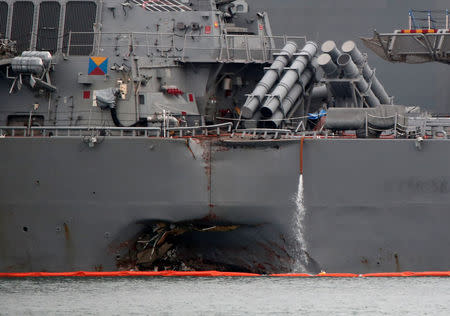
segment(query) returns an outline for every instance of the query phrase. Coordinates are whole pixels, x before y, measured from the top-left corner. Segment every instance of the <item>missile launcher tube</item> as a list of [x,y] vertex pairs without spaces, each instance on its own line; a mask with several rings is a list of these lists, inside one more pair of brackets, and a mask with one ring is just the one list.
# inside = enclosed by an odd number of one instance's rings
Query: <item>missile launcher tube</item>
[[249,95],[241,111],[243,117],[247,119],[251,118],[257,109],[260,103],[268,92],[272,87],[279,77],[288,63],[289,63],[292,58],[293,54],[297,51],[297,44],[294,42],[288,42],[281,51],[280,55],[276,58],[269,69],[268,69],[263,77],[256,86],[254,90],[251,95]]
[[260,120],[263,119],[260,111],[256,111],[253,116],[250,120],[246,120],[245,123],[245,128],[256,128],[260,127],[261,123]]
[[375,107],[381,104],[380,102],[373,92],[370,88],[369,85],[364,78],[359,72],[358,68],[352,60],[351,56],[348,54],[342,54],[337,61],[339,66],[343,69],[345,77],[348,78],[353,79],[353,78],[357,79],[356,86],[360,92],[360,93],[365,94],[364,98],[370,107]]
[[356,78],[360,76],[359,70],[355,63],[352,60],[350,55],[346,54],[342,54],[337,60],[337,64],[343,69],[344,75],[347,78]]
[[265,122],[265,126],[268,128],[278,128],[283,120],[299,98],[304,92],[304,88],[308,85],[311,80],[313,76],[313,72],[307,68],[302,74],[300,78],[299,82],[295,83],[291,90],[290,90],[288,94],[283,101],[281,105],[268,121]]
[[343,52],[349,54],[356,65],[360,67],[363,67],[363,71],[362,71],[364,79],[368,82],[372,81],[371,88],[374,93],[382,104],[390,104],[392,103],[391,99],[385,90],[383,86],[379,81],[375,75],[374,72],[365,61],[364,57],[357,47],[355,42],[351,41],[347,41],[341,47]]
[[322,52],[328,54],[332,59],[334,63],[337,63],[337,60],[341,54],[341,53],[338,49],[335,42],[331,40],[328,40],[322,44],[321,49]]
[[267,118],[271,117],[276,111],[282,102],[294,85],[299,79],[299,76],[303,73],[306,68],[308,64],[316,54],[318,49],[317,44],[313,42],[308,41],[303,48],[300,54],[294,61],[291,65],[289,70],[285,73],[283,77],[279,83],[275,88],[271,94],[271,95],[266,101],[261,109],[263,116]]
[[337,78],[339,74],[339,70],[335,63],[333,61],[330,55],[326,53],[322,53],[317,60],[318,64],[323,70],[327,78]]

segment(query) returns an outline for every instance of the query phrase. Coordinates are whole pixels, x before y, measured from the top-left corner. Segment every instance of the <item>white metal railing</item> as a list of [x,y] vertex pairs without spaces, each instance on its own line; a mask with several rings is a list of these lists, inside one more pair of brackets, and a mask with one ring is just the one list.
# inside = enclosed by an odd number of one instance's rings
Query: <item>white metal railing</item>
[[20,136],[27,135],[28,128],[26,127],[12,127],[6,126],[8,127],[0,127],[0,137],[10,136],[14,137],[15,136]]
[[155,136],[159,137],[161,133],[161,129],[157,127],[104,127],[100,126],[96,127],[78,126],[34,126],[30,127],[16,126],[0,126],[0,135],[9,136],[20,136],[33,137],[42,136],[46,137],[79,136],[85,136],[89,134],[96,133],[107,136]]
[[[215,53],[211,58],[223,61],[229,61],[238,59],[248,61],[259,61],[266,62],[271,60],[272,54],[278,53],[287,41],[292,41],[306,43],[306,36],[271,36],[240,34],[223,34],[219,35],[203,34],[191,34],[187,33],[182,35],[174,33],[154,32],[74,32],[70,32],[62,36],[68,39],[63,48],[63,50],[67,56],[71,56],[71,50],[78,48],[87,48],[91,49],[91,54],[100,54],[102,49],[109,48],[119,52],[124,49],[123,53],[130,54],[139,54],[138,49],[142,49],[142,54],[151,55],[153,49],[162,54],[172,52],[173,54],[164,57],[177,59],[184,61],[189,57],[185,52],[192,52],[191,56],[197,56],[199,52]],[[77,37],[92,35],[93,41],[88,43],[78,44],[73,43]],[[166,37],[166,41],[160,40]],[[206,44],[203,40],[209,41]],[[178,43],[181,47],[176,47]]]
[[287,129],[278,129],[258,128],[251,128],[247,129],[238,129],[233,132],[232,136],[234,136],[239,133],[242,138],[249,136],[252,137],[257,137],[268,138],[268,136],[275,139],[284,136],[286,137],[292,135],[292,131]]
[[229,122],[220,124],[201,126],[175,127],[160,128],[158,127],[101,127],[71,126],[46,126],[38,127],[34,126],[30,128],[22,126],[0,126],[0,137],[74,137],[97,136],[130,137],[156,137],[169,138],[178,137],[215,136],[228,135],[232,137],[271,138],[294,138],[298,136],[307,136],[318,137],[318,135],[329,135],[325,132],[313,131],[307,131],[299,133],[286,129],[268,129],[264,128],[244,129],[239,129],[232,131],[233,127],[233,122]]
[[102,136],[129,137],[175,137],[209,135],[221,135],[222,132],[230,133],[233,125],[231,122],[219,124],[202,126],[176,127],[169,127],[165,128],[153,127],[109,127],[99,126],[95,127],[79,126],[35,126],[31,127],[19,126],[0,126],[0,137],[64,137],[89,136],[93,135]]
[[[90,146],[98,141],[100,137],[145,137],[168,138],[189,137],[216,136],[255,140],[267,140],[272,139],[297,140],[301,138],[320,139],[356,138],[357,134],[336,134],[327,130],[319,131],[298,131],[283,129],[271,129],[261,128],[232,130],[234,124],[230,123],[219,124],[206,126],[174,127],[166,128],[165,135],[162,128],[154,127],[71,127],[32,127],[30,128],[22,126],[0,126],[0,138],[47,137],[80,137]],[[444,128],[450,128],[450,123],[445,124],[436,122],[430,122],[427,120],[424,127],[415,133],[416,136],[450,139],[450,135]],[[413,131],[411,126],[402,125],[397,120],[395,128],[387,129],[377,129],[365,124],[366,137],[370,136],[368,131],[383,132],[380,137],[381,138],[408,136],[407,133]],[[434,130],[437,126],[439,129]]]
[[219,137],[221,134],[221,130],[225,128],[228,133],[230,133],[233,126],[234,125],[230,122],[226,123],[218,124],[213,125],[201,126],[177,127],[166,128],[167,133],[165,134],[172,136],[184,137],[185,136],[199,136],[198,131],[200,131],[200,134],[206,136],[211,135],[214,131]]

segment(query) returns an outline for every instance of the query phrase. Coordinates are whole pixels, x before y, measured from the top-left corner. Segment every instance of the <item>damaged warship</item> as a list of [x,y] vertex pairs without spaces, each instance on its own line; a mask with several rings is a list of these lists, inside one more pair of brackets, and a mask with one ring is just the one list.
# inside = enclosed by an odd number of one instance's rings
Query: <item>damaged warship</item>
[[[417,107],[395,104],[355,41],[345,41],[340,48],[333,40],[318,44],[303,36],[273,35],[267,12],[254,12],[246,0],[13,1],[0,0],[0,12],[0,182],[0,272],[140,269],[144,270],[214,270],[266,273],[289,272],[367,272],[413,270],[448,270],[450,235],[448,230],[450,197],[450,172],[448,168],[450,118],[433,116]],[[399,32],[394,35],[379,34],[366,44],[379,53],[395,57],[412,44],[410,55],[431,56],[429,61],[450,61],[450,40],[448,26],[433,32]],[[434,49],[414,53],[416,43]],[[410,42],[404,34],[417,36]]]

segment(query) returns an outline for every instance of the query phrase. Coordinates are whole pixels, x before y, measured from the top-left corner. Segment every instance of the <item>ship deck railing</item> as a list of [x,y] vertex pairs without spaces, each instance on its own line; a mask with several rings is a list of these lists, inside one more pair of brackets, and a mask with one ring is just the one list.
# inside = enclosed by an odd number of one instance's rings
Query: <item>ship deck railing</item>
[[94,133],[104,136],[157,136],[157,137],[161,135],[161,129],[158,127],[105,127],[101,126],[97,127],[77,126],[40,126],[38,127],[34,126],[30,127],[18,126],[0,126],[0,135],[14,137],[20,136],[21,137],[37,137],[41,136],[46,137],[60,137],[83,136],[90,135]]
[[288,129],[281,129],[259,128],[249,128],[247,129],[238,129],[233,132],[232,137],[237,136],[244,138],[248,137],[255,138],[274,138],[274,139],[291,136],[294,132]]
[[172,127],[161,128],[159,127],[117,127],[97,126],[93,127],[85,126],[33,126],[29,127],[25,126],[0,126],[0,137],[78,137],[90,137],[103,136],[126,137],[162,137],[166,138],[173,137],[198,136],[223,135],[232,131],[233,124],[229,122],[219,124],[202,126]]
[[294,139],[299,137],[320,138],[329,138],[328,131],[311,131],[295,132],[294,130],[284,129],[253,128],[245,129],[237,129],[233,130],[233,123],[228,122],[219,124],[200,126],[174,127],[161,128],[159,127],[114,127],[98,126],[94,127],[82,126],[34,126],[30,127],[22,126],[0,126],[0,138],[13,137],[21,138],[26,137],[79,137],[86,138],[86,142],[90,141],[92,137],[144,137],[167,138],[201,137],[204,136],[228,136],[232,138],[261,139]]
[[[101,56],[107,48],[119,56],[134,56],[161,57],[172,59],[182,62],[208,62],[212,61],[242,63],[266,63],[272,61],[273,54],[279,53],[287,41],[294,41],[300,46],[306,43],[306,36],[269,35],[237,34],[223,34],[219,35],[207,34],[187,34],[182,35],[174,33],[154,32],[69,32],[63,36],[66,40],[59,52],[64,53],[66,57],[73,56],[83,56],[89,51],[88,55]],[[93,41],[81,42],[87,38],[93,38]]]
[[222,134],[222,130],[227,133],[231,133],[233,125],[233,123],[229,122],[227,123],[223,123],[211,125],[199,126],[175,127],[171,127],[163,129],[163,136],[168,137],[168,136],[177,137],[194,136],[205,135],[203,136],[215,135],[219,136]]
[[[93,127],[83,126],[34,126],[30,127],[22,126],[0,126],[0,138],[6,138],[15,137],[19,138],[28,137],[82,137],[86,142],[90,142],[99,137],[131,137],[176,138],[203,137],[227,137],[245,139],[298,139],[302,138],[323,139],[338,139],[357,138],[356,132],[351,133],[344,131],[337,133],[327,130],[305,131],[299,131],[288,129],[254,128],[242,129],[233,129],[234,124],[230,122],[212,125],[177,127],[119,127],[97,126]],[[395,129],[378,129],[370,127],[366,123],[366,137],[368,137],[370,131],[381,133],[379,138],[383,139],[408,138],[415,135],[427,138],[450,139],[450,121],[434,118],[426,120],[418,125],[410,126],[403,125],[397,122]]]

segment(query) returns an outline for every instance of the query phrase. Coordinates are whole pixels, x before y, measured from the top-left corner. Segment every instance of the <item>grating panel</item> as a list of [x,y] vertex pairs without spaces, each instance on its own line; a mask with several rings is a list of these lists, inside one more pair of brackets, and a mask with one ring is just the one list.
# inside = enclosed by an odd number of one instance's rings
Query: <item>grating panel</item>
[[182,3],[177,0],[134,0],[132,1],[148,11],[155,12],[172,12],[176,11],[179,12],[192,11],[192,9],[188,6]]
[[40,4],[39,17],[39,22],[37,36],[37,50],[42,50],[49,51],[53,53],[57,51],[58,38],[58,34],[60,14],[60,4],[55,1],[45,1]]
[[5,38],[6,36],[6,28],[8,9],[8,5],[6,2],[2,1],[0,1],[0,38]]
[[[93,47],[94,34],[92,33],[94,31],[93,27],[96,17],[96,4],[91,1],[70,1],[67,3],[65,16],[64,35],[63,50],[66,54],[70,45],[69,55],[90,55]],[[69,44],[69,32],[91,32],[90,34],[71,34]]]
[[29,49],[32,32],[34,11],[34,3],[27,1],[16,1],[13,6],[13,13],[11,29],[11,39],[17,41],[17,49],[19,53],[25,50]]

